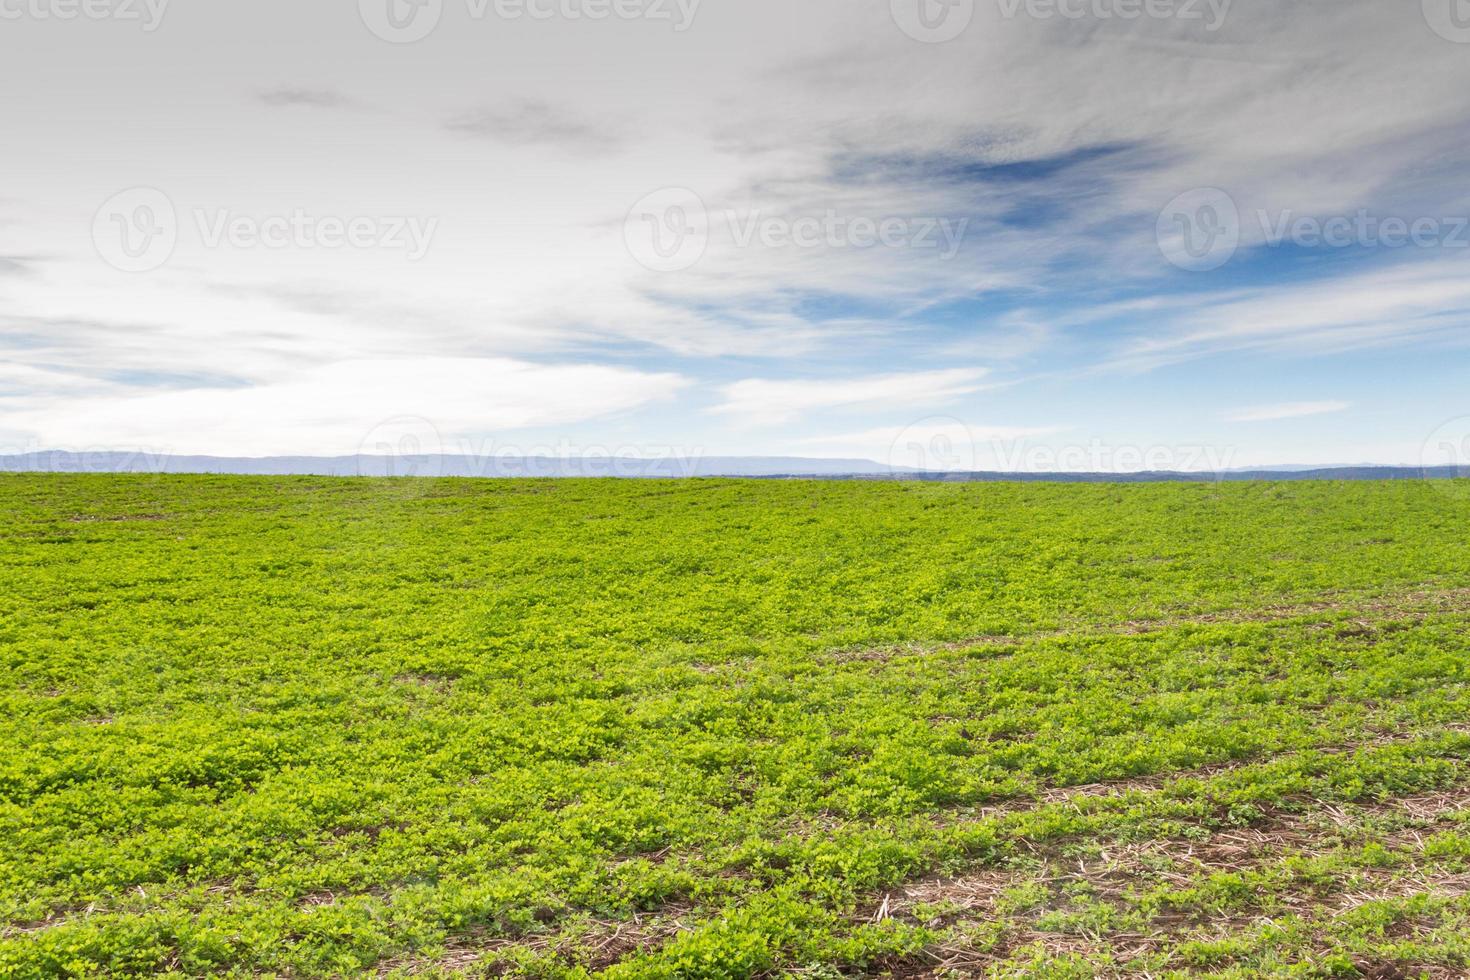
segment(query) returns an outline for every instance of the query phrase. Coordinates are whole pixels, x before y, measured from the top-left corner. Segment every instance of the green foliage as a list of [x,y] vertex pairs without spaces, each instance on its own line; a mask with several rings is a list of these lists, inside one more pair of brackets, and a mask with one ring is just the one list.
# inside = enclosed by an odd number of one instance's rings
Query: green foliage
[[[1465,501],[1428,484],[992,485],[706,481],[557,482],[3,476],[0,491],[0,713],[6,732],[0,787],[0,977],[449,974],[514,968],[531,977],[743,978],[780,973],[877,975],[948,941],[946,919],[974,946],[1005,948],[992,926],[940,905],[915,922],[869,917],[874,898],[917,878],[1000,864],[1035,877],[1006,891],[996,922],[1039,920],[1042,933],[1097,938],[1179,914],[1249,915],[1309,888],[1339,888],[1341,873],[1405,874],[1405,855],[1367,831],[1330,866],[1311,862],[1195,876],[1186,887],[1140,888],[1138,913],[1089,892],[1052,888],[1034,848],[1208,837],[1310,803],[1387,800],[1464,782],[1467,706]],[[1448,900],[1412,913],[1425,927],[1384,954],[1398,911],[1279,933],[1184,938],[1161,955],[1174,968],[1331,974],[1361,962],[1316,955],[1325,928],[1389,961],[1455,965],[1465,910]],[[1090,976],[1095,962],[1043,948],[1018,951],[1004,968],[1027,976]],[[1463,825],[1432,833],[1414,859],[1453,868],[1469,854]],[[1181,777],[1117,794],[1044,802],[1051,788],[1173,774]],[[647,922],[650,934],[620,946],[602,924]]]

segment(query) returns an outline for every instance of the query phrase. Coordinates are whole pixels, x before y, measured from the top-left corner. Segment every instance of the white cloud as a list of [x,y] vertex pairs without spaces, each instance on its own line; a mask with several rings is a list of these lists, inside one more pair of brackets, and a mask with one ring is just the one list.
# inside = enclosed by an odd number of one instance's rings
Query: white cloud
[[[20,243],[96,263],[85,229],[95,206],[125,185],[160,183],[178,207],[185,233],[172,269],[221,282],[315,277],[347,296],[392,289],[394,306],[433,312],[453,306],[446,323],[414,331],[433,355],[469,320],[509,356],[544,352],[548,333],[654,344],[695,357],[758,352],[772,322],[814,348],[850,340],[845,330],[818,330],[802,314],[802,298],[817,292],[913,306],[1005,288],[1050,288],[1058,259],[1085,257],[1066,281],[1155,275],[1166,268],[1152,241],[1157,208],[1183,189],[1224,184],[1247,218],[1257,210],[1350,214],[1361,206],[1447,217],[1464,181],[1393,179],[1426,160],[1453,159],[1463,110],[1464,50],[1428,32],[1418,12],[1376,0],[1233,7],[1217,32],[1194,20],[1034,20],[979,3],[972,26],[950,45],[917,44],[897,29],[887,2],[808,0],[794,21],[784,0],[704,7],[690,32],[621,32],[614,24],[445,21],[432,40],[381,64],[381,43],[339,10],[264,0],[245,11],[170,24],[168,43],[148,49],[156,74],[128,73],[138,54],[129,44],[74,48],[59,65],[45,44],[18,42],[10,68],[17,80],[55,68],[69,83],[6,113]],[[201,253],[190,212],[200,206],[265,217],[300,204],[321,215],[395,214],[442,219],[428,259],[416,265],[359,254]],[[941,249],[735,247],[719,216],[727,209],[787,219],[805,216],[972,218],[962,254],[944,262]],[[622,220],[639,195],[684,185],[704,195],[717,234],[700,266],[681,275],[651,275],[632,261],[622,240]],[[464,141],[437,123],[466,106],[465,79],[483,79],[485,64],[500,65],[538,104],[512,103],[499,140]],[[133,322],[160,323],[180,311],[192,324],[215,324],[234,315],[230,296],[154,292],[140,279],[108,282],[108,309]],[[282,89],[280,64],[257,64],[239,53],[286,21],[330,43],[312,62],[309,86]],[[169,126],[209,136],[183,144],[133,142],[126,162],[78,172],[55,166],[55,159],[84,160],[91,144],[123,141],[136,126]],[[542,154],[529,177],[524,139],[580,138],[586,126],[616,129],[626,153]],[[298,115],[254,111],[241,84],[290,102],[363,101],[382,112]],[[984,167],[1041,160],[1044,179],[985,174]],[[79,105],[89,112],[72,145],[53,123]],[[1124,150],[1068,170],[1069,153],[1108,145]],[[195,80],[195,99],[178,106],[169,87],[182,72]],[[343,311],[354,327],[373,327],[367,305]],[[966,179],[932,172],[935,164],[976,168]],[[241,159],[251,160],[252,182],[228,179]],[[43,282],[12,286],[19,307]],[[733,322],[717,314],[732,309],[762,316]],[[585,77],[618,77],[617,86],[586,86]],[[433,181],[422,180],[425,159],[437,159]],[[339,349],[338,356],[376,356],[375,350]],[[585,73],[558,71],[571,58]],[[241,113],[221,122],[232,99]],[[35,296],[50,316],[52,297]]]
[[1357,272],[1290,288],[1261,287],[1199,298],[1197,309],[1171,313],[1153,336],[1136,343],[1118,359],[1118,363],[1160,363],[1230,350],[1308,349],[1315,353],[1367,347],[1436,334],[1463,334],[1465,318],[1470,318],[1470,284],[1461,259],[1392,268],[1368,274]]
[[987,373],[985,369],[967,368],[935,371],[877,375],[839,379],[811,379],[779,380],[747,379],[721,388],[725,400],[712,410],[750,425],[776,425],[815,411],[881,406],[939,405],[982,389],[981,379]]
[[1351,403],[1340,401],[1316,401],[1287,403],[1249,407],[1228,413],[1224,417],[1226,421],[1252,423],[1290,419],[1343,412],[1351,407]]
[[[63,52],[47,40],[54,25],[22,18],[0,76],[18,86],[41,76],[54,81],[4,109],[9,183],[0,218],[0,254],[37,256],[25,275],[0,275],[0,357],[16,368],[2,425],[75,441],[144,434],[163,443],[279,452],[344,439],[371,405],[353,393],[351,419],[295,392],[339,363],[395,362],[424,375],[391,385],[440,412],[442,362],[469,359],[611,360],[647,346],[687,359],[693,375],[720,357],[765,358],[756,379],[725,388],[721,415],[762,425],[821,410],[938,404],[978,389],[974,379],[925,368],[1033,355],[1060,371],[1081,363],[1147,367],[1234,350],[1338,350],[1448,336],[1470,315],[1470,280],[1438,251],[1399,251],[1402,269],[1294,287],[1204,274],[1158,298],[1146,295],[1168,268],[1154,241],[1158,209],[1183,190],[1218,185],[1237,202],[1245,250],[1262,243],[1258,214],[1452,216],[1470,209],[1463,144],[1467,50],[1428,31],[1416,6],[1370,0],[1233,6],[1216,32],[1196,20],[1005,17],[1000,4],[978,3],[971,27],[947,45],[919,44],[897,29],[888,0],[787,0],[704,5],[687,33],[614,23],[475,20],[453,4],[431,40],[386,50],[348,7],[259,0],[172,21],[164,32],[103,41],[83,30]],[[422,262],[393,250],[206,247],[196,211],[268,218],[301,207],[318,217],[399,216],[440,222]],[[738,219],[969,219],[962,249],[873,247],[740,245],[726,211]],[[104,267],[88,234],[98,204],[128,186],[158,186],[177,207],[180,243],[166,268],[134,277]],[[707,204],[708,251],[694,269],[663,275],[639,266],[624,240],[624,221],[636,199],[665,187],[691,187]],[[146,374],[230,380],[239,389],[137,394],[97,379]],[[834,350],[882,380],[788,381],[792,362],[815,363]],[[250,56],[286,23],[312,42],[295,66]],[[441,124],[498,91],[473,140]],[[676,391],[677,384],[631,380],[609,385],[611,412],[639,391]],[[514,422],[518,407],[492,398],[459,424]],[[211,416],[240,406],[272,425],[237,432]],[[372,107],[372,112],[265,111],[256,92],[275,104]],[[59,384],[98,391],[67,407],[38,372],[57,371]],[[1132,328],[1081,329],[1091,317],[1123,318],[1133,308]],[[563,396],[529,389],[530,406],[556,408]],[[1004,314],[1010,296],[1035,297],[1027,314]],[[1003,289],[997,315],[969,314]],[[884,426],[893,419],[876,410],[852,428]]]
[[338,455],[369,451],[385,425],[396,432],[407,428],[402,419],[419,420],[420,442],[440,441],[443,451],[457,452],[500,431],[577,423],[618,414],[671,396],[688,383],[680,375],[587,364],[542,364],[502,358],[430,358],[414,360],[354,360],[307,368],[276,380],[241,388],[199,388],[158,392],[110,386],[83,396],[26,398],[5,415],[5,424],[42,446],[68,448],[109,446],[186,454],[239,455],[309,454]]

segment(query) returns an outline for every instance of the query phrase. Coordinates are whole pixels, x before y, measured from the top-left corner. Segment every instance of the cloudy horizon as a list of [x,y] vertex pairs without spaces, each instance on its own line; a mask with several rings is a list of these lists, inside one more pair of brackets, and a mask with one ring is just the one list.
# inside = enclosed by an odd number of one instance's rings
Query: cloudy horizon
[[237,7],[151,0],[0,0],[0,72],[9,85],[0,214],[0,453],[109,449],[223,456],[346,455],[429,430],[445,452],[544,448],[850,458],[926,468],[1032,469],[1080,450],[1183,464],[1204,449],[1233,466],[1469,463],[1470,264],[1470,12],[1460,0],[1303,0],[587,0],[374,0],[305,6],[273,0]]

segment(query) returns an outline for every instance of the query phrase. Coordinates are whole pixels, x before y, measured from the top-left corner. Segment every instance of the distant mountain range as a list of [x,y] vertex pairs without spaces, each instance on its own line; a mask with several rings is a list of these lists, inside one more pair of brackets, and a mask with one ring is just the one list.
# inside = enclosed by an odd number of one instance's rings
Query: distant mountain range
[[339,457],[288,456],[255,458],[168,455],[141,453],[98,452],[94,453],[44,452],[0,457],[0,471],[55,472],[210,473],[250,475],[401,476],[496,478],[525,477],[597,477],[664,478],[738,476],[746,477],[887,475],[893,469],[861,459],[811,459],[772,457],[701,457],[672,455],[662,458],[634,459],[591,455],[571,458],[545,457],[443,455],[407,456],[358,455]]
[[355,456],[335,457],[288,456],[255,458],[167,455],[113,452],[77,453],[56,451],[0,456],[0,471],[23,472],[363,476],[510,478],[534,477],[547,478],[598,477],[633,478],[744,477],[761,478],[906,479],[951,482],[1147,482],[1279,480],[1366,480],[1470,477],[1470,469],[1451,467],[1426,468],[1361,465],[1315,468],[1290,466],[1210,472],[1080,473],[926,472],[904,470],[867,460],[784,457],[676,457],[641,459],[590,457]]

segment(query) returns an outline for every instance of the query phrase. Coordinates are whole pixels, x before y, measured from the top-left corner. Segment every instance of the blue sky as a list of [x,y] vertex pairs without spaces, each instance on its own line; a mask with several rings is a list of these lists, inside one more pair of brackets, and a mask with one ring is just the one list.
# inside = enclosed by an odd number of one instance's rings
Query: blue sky
[[1111,469],[1443,461],[1444,433],[1469,434],[1470,40],[1448,1],[1008,3],[1003,0],[666,0],[497,2],[362,0],[357,4],[133,5],[62,20],[49,0],[10,6],[0,41],[0,77],[29,98],[7,101],[0,219],[0,451],[121,449],[226,455],[343,454],[406,443],[452,452],[827,456],[936,467]]

